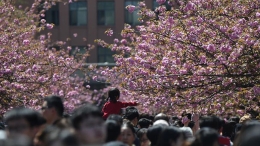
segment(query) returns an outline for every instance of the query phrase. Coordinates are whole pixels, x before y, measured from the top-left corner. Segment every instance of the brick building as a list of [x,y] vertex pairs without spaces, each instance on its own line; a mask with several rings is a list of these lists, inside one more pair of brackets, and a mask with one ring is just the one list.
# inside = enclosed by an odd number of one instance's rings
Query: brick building
[[[139,0],[79,0],[75,2],[65,5],[62,3],[56,5],[46,12],[45,18],[48,23],[54,23],[55,27],[51,30],[52,34],[52,40],[56,41],[57,40],[65,41],[68,37],[72,39],[68,42],[68,45],[73,47],[84,48],[88,44],[94,44],[94,39],[101,39],[107,42],[112,43],[114,38],[120,38],[120,34],[125,22],[132,25],[136,25],[139,23],[137,19],[138,19],[137,11],[133,13],[130,13],[124,8],[128,5],[138,5]],[[113,53],[109,49],[105,49],[101,47],[97,47],[90,52],[90,56],[86,62],[91,63],[102,63],[106,62],[110,63],[114,63],[114,59],[112,57]],[[148,8],[152,8],[156,6],[156,0],[145,0],[146,4]],[[114,29],[114,33],[113,37],[108,37],[103,33],[109,28]],[[82,37],[87,39],[87,41],[83,41]],[[77,37],[72,36],[76,33]]]

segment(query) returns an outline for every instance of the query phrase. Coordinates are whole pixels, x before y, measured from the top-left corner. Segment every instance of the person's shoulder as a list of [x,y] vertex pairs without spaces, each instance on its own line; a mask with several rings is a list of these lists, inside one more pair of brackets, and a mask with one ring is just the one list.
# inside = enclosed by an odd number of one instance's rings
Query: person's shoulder
[[220,144],[221,145],[225,145],[230,146],[230,138],[222,136],[220,136],[218,140]]
[[109,105],[113,102],[107,101],[104,105],[104,106]]

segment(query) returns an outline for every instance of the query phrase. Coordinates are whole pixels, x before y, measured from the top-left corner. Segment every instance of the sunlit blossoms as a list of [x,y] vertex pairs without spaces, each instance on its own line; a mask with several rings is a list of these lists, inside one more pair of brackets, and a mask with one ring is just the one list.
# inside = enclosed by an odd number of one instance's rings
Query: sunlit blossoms
[[[15,7],[11,3],[12,1],[7,0],[5,1],[0,1],[0,63],[1,61],[0,70],[0,114],[13,107],[24,106],[28,106],[37,109],[40,104],[41,106],[43,97],[53,94],[62,96],[66,104],[66,111],[72,110],[83,101],[91,101],[92,94],[87,87],[83,87],[84,79],[77,77],[75,71],[80,69],[84,72],[88,68],[82,68],[87,55],[74,53],[78,60],[75,60],[73,56],[68,55],[71,49],[63,49],[65,42],[50,43],[51,33],[37,35],[45,28],[52,29],[54,24],[46,24],[46,20],[40,18],[40,14],[35,13],[40,1],[36,1],[32,6],[25,11]],[[58,45],[62,50],[57,50],[53,45]],[[47,1],[45,4],[48,5]]]
[[[103,74],[110,75],[110,81],[116,78],[123,89],[130,99],[137,100],[144,105],[142,110],[149,111],[163,111],[171,113],[177,113],[183,110],[198,112],[202,114],[213,113],[222,115],[230,113],[235,114],[242,114],[245,112],[250,112],[259,111],[259,100],[260,74],[259,70],[260,64],[260,51],[259,53],[260,42],[259,38],[260,12],[259,1],[255,0],[232,1],[224,0],[203,0],[175,1],[172,9],[166,8],[166,0],[157,0],[159,7],[155,9],[155,13],[147,8],[142,4],[138,8],[140,17],[142,24],[137,26],[130,26],[127,23],[121,33],[122,38],[115,39],[114,44],[107,44],[103,41],[99,41],[100,44],[118,52],[115,58],[117,66]],[[133,11],[133,7],[128,7],[128,11]]]

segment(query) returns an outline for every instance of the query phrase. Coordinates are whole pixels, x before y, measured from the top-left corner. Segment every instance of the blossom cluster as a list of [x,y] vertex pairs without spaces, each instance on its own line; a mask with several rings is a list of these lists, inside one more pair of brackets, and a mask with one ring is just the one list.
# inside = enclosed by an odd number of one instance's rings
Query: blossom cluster
[[[44,97],[52,94],[59,95],[64,98],[64,101],[67,111],[72,110],[83,101],[90,101],[93,93],[87,88],[83,86],[85,78],[77,76],[76,72],[80,70],[83,72],[87,72],[88,68],[83,67],[87,56],[88,51],[84,54],[74,53],[74,56],[68,54],[71,50],[65,47],[66,42],[61,42],[53,43],[51,40],[51,33],[45,34],[40,31],[46,29],[52,29],[55,25],[46,23],[46,19],[41,19],[45,12],[51,5],[55,4],[54,1],[45,1],[44,6],[42,11],[38,13],[38,9],[41,2],[40,0],[33,3],[31,7],[24,10],[13,5],[12,1],[0,1],[0,59],[1,63],[0,68],[0,114],[11,108],[19,106],[29,106],[37,109],[42,103]],[[73,37],[78,37],[75,33]],[[60,46],[60,50],[56,48]]]
[[121,33],[121,38],[115,39],[113,44],[108,44],[103,41],[99,40],[99,44],[117,52],[115,59],[117,66],[109,70],[104,73],[109,76],[109,81],[113,80],[122,87],[129,96],[129,100],[138,100],[143,106],[143,111],[163,111],[171,113],[177,113],[183,110],[189,110],[195,112],[199,112],[203,114],[212,113],[223,115],[228,113],[241,114],[245,112],[259,111],[259,97],[260,75],[259,71],[260,63],[260,54],[259,50],[260,44],[259,36],[260,28],[260,12],[259,1],[255,0],[232,1],[226,0],[201,0],[175,1],[174,6],[172,5],[171,9],[166,9],[166,2],[170,3],[172,1],[157,0],[159,6],[153,11],[145,7],[142,1],[138,6],[128,6],[127,8],[130,12],[138,7],[140,17],[141,25],[133,26],[126,24]]

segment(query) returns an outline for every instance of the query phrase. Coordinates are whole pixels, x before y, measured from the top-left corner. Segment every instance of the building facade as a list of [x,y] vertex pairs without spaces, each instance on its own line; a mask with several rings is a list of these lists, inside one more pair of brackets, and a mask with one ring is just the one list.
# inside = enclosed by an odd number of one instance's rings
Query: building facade
[[[77,47],[80,49],[86,48],[87,44],[91,44],[95,45],[94,42],[95,39],[100,39],[104,40],[109,43],[112,43],[114,38],[120,38],[120,33],[123,28],[125,23],[133,25],[139,25],[137,11],[133,13],[128,12],[125,7],[128,5],[138,5],[139,0],[78,0],[75,2],[66,4],[60,3],[54,6],[46,12],[45,17],[48,23],[52,23],[56,25],[52,30],[44,30],[46,34],[49,31],[52,33],[52,41],[65,41],[69,38],[71,39],[66,43],[73,48]],[[89,58],[85,61],[88,63],[114,63],[113,54],[109,49],[104,48],[96,46],[96,49],[91,50]],[[147,7],[152,9],[153,7],[157,6],[156,0],[145,0]],[[113,37],[108,37],[103,33],[109,28],[114,30]]]

